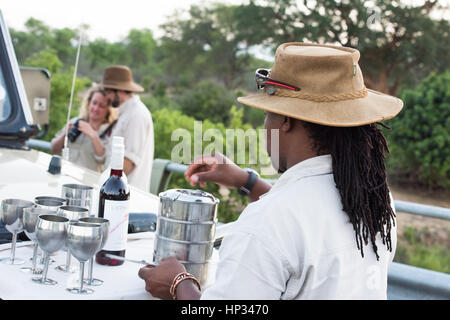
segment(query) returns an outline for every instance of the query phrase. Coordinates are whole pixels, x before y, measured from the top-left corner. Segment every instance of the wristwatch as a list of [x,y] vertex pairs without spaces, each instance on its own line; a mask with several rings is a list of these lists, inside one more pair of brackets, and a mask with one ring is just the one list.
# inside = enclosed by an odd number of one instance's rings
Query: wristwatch
[[240,195],[247,196],[249,195],[259,176],[259,174],[254,170],[250,168],[245,168],[244,170],[249,173],[248,179],[245,185],[240,187],[238,190],[238,192]]

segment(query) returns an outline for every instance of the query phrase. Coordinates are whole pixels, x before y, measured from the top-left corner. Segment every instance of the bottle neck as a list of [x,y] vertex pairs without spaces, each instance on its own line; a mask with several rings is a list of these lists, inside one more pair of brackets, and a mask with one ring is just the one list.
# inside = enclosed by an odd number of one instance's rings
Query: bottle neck
[[113,145],[111,161],[110,165],[111,167],[111,176],[113,173],[113,171],[118,172],[120,171],[120,175],[121,175],[123,170],[124,154],[124,150],[123,146],[119,146]]
[[110,176],[122,177],[123,173],[123,170],[121,169],[111,169]]

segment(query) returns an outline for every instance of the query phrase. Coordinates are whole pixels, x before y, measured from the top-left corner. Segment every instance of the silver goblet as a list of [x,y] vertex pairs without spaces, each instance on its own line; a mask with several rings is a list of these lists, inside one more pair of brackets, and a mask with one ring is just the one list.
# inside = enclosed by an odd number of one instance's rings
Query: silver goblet
[[[102,240],[101,245],[99,249],[96,253],[102,249],[106,243],[107,239],[108,239],[109,229],[110,223],[108,219],[95,217],[88,217],[86,218],[82,218],[78,220],[81,222],[92,223],[101,225],[102,235]],[[103,280],[99,279],[93,278],[93,269],[94,257],[93,257],[89,260],[88,279],[84,280],[86,284],[93,286],[98,286],[102,284],[103,284]]]
[[44,268],[42,277],[38,277],[32,278],[32,281],[47,285],[54,285],[58,282],[47,278],[48,267],[51,253],[54,253],[61,249],[64,245],[67,237],[67,231],[69,219],[60,216],[52,215],[39,215],[36,227],[36,236],[39,247],[44,251]]
[[18,233],[23,230],[23,208],[31,207],[35,204],[33,202],[19,199],[6,199],[2,201],[1,219],[3,223],[8,231],[12,233],[11,253],[10,258],[4,259],[1,261],[4,263],[13,265],[18,264],[23,264],[25,260],[15,258],[15,253],[17,238]]
[[33,250],[32,267],[22,267],[21,270],[25,272],[32,272],[32,274],[41,274],[43,269],[37,269],[36,266],[38,246],[36,235],[36,225],[38,221],[38,217],[41,215],[48,215],[53,214],[53,211],[46,209],[34,206],[30,207],[24,208],[23,213],[23,225],[24,231],[30,240],[34,242]]
[[72,253],[80,262],[80,275],[79,280],[80,284],[79,288],[67,288],[68,291],[72,293],[83,294],[89,294],[94,292],[94,290],[87,288],[83,288],[84,280],[84,263],[91,258],[99,249],[102,242],[102,233],[101,226],[98,224],[79,222],[70,222],[69,225],[67,235],[67,245],[70,249]]
[[67,205],[73,205],[87,208],[87,209],[91,210],[92,201],[94,188],[90,186],[79,184],[64,184],[62,187],[62,192],[61,197],[67,199]]
[[35,202],[36,206],[42,208],[50,210],[56,213],[59,207],[60,207],[64,204],[63,202],[49,199],[43,199],[39,200],[36,200]]
[[[57,210],[57,215],[67,218],[71,222],[75,222],[84,217],[89,217],[89,209],[77,206],[67,205],[59,207],[58,212]],[[54,269],[65,272],[72,272],[76,271],[71,267],[71,253],[69,249],[66,244],[63,248],[67,250],[66,264],[58,266]]]
[[34,198],[35,203],[37,201],[45,200],[58,201],[63,203],[63,205],[66,205],[67,203],[67,199],[59,197],[53,196],[38,196]]

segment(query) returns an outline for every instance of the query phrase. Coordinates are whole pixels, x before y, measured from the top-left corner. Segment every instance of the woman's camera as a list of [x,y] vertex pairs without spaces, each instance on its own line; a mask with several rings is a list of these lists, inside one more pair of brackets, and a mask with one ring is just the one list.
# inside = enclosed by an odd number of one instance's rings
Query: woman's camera
[[68,133],[68,138],[71,142],[75,142],[75,141],[81,133],[81,132],[78,128],[78,124],[80,120],[81,119],[77,119],[74,123],[73,127]]

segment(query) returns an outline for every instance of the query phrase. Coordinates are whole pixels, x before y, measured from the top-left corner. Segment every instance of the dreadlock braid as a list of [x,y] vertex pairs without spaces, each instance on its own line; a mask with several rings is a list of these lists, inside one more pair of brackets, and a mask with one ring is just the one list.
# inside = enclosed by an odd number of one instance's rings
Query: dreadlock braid
[[331,154],[334,179],[340,194],[343,210],[347,213],[355,233],[357,247],[361,252],[362,257],[364,257],[363,247],[368,244],[369,238],[378,261],[379,259],[376,243],[376,236],[379,231],[383,243],[387,246],[388,250],[392,251],[391,236],[391,228],[395,221],[395,215],[390,204],[390,195],[388,187],[384,161],[385,154],[389,152],[386,140],[380,129],[374,124],[355,127],[330,127],[306,122],[302,122],[307,131],[315,142],[315,147],[319,154]]

